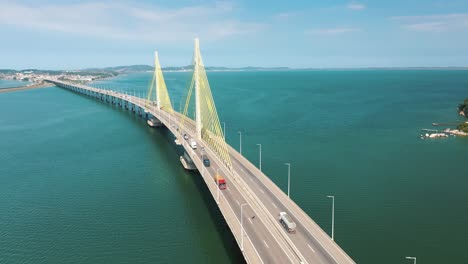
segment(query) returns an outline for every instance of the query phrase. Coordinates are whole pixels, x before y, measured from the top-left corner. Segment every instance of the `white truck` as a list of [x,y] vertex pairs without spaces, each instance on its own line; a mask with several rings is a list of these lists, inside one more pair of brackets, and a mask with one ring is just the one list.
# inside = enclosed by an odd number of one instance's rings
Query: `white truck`
[[197,143],[192,137],[189,141],[189,143],[192,149],[197,149]]
[[296,225],[290,216],[285,212],[280,212],[279,215],[279,221],[287,231],[289,233],[295,234],[296,232]]

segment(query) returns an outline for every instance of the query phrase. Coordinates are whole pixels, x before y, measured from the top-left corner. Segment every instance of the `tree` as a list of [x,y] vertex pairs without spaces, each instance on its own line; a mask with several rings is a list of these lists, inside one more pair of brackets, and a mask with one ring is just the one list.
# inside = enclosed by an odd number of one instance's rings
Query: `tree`
[[458,108],[459,112],[464,112],[466,118],[467,117],[468,119],[468,98],[464,100],[464,103],[459,105]]
[[458,125],[457,129],[464,132],[468,133],[468,123],[460,123],[462,124]]

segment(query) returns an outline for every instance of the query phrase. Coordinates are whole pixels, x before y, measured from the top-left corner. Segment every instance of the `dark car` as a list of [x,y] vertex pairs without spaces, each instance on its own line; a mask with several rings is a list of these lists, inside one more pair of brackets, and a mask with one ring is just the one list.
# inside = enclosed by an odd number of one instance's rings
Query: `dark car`
[[203,159],[203,163],[205,167],[210,167],[210,160],[205,156]]

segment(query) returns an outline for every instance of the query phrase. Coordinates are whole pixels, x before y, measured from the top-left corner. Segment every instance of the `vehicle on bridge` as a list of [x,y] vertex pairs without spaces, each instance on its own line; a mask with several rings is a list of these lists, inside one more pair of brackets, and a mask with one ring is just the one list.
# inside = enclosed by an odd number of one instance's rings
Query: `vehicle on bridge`
[[285,212],[280,212],[279,216],[279,220],[280,222],[287,231],[288,233],[292,233],[292,234],[296,233],[296,225],[290,216]]
[[220,190],[223,190],[227,188],[226,186],[226,182],[224,178],[221,175],[217,174],[216,173],[215,180]]
[[191,139],[190,139],[189,143],[192,149],[197,149],[197,143],[193,138]]
[[205,155],[203,155],[202,159],[203,157],[203,163],[205,167],[210,167],[210,162],[209,158]]

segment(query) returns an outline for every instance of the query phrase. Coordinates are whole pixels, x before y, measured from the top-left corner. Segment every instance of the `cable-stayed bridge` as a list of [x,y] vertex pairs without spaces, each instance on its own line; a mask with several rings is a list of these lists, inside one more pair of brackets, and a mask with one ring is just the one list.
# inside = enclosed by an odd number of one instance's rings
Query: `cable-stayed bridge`
[[[157,53],[155,53],[155,65],[154,74],[145,99],[136,96],[79,84],[75,84],[52,79],[48,81],[60,87],[136,112],[148,119],[148,124],[165,126],[174,135],[176,143],[184,148],[185,154],[180,159],[187,169],[197,169],[206,184],[239,246],[247,263],[355,263],[307,214],[262,172],[238,152],[226,143],[201,56],[198,39],[196,39],[193,60],[193,74],[185,101],[184,110],[174,111],[164,79]],[[285,224],[280,223],[279,212],[285,212],[296,225],[294,233],[287,231]],[[225,180],[227,188],[220,190],[220,179],[215,175],[220,175]],[[206,163],[205,159],[209,159],[209,167]]]

